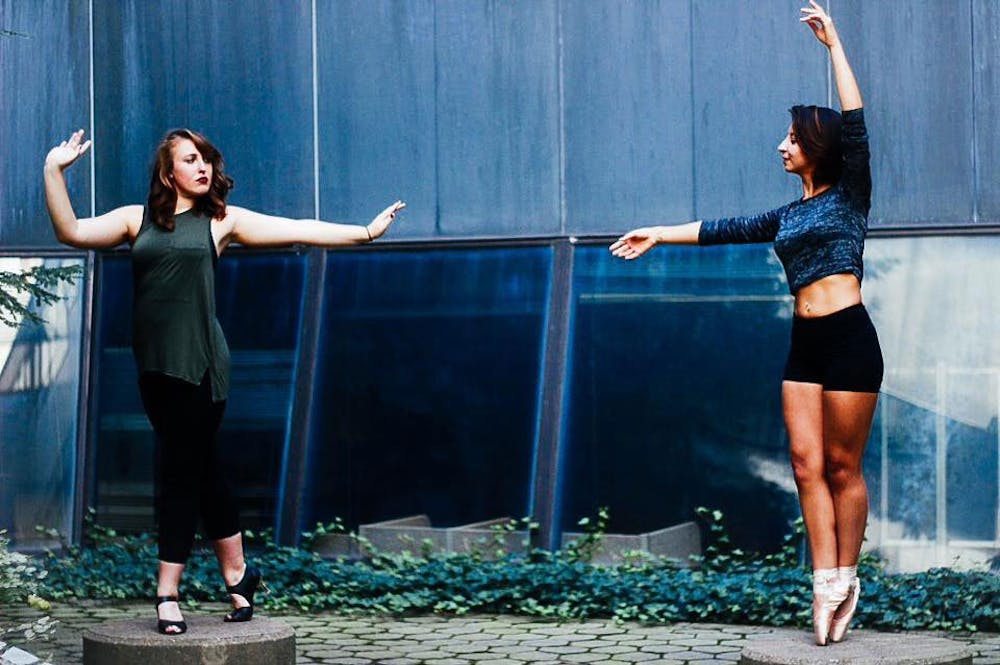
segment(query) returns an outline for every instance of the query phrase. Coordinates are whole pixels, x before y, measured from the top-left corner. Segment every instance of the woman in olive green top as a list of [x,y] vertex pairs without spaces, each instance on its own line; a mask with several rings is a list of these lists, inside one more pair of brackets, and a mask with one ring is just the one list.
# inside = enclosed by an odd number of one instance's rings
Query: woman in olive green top
[[215,314],[214,270],[218,257],[232,241],[247,246],[283,246],[297,244],[331,247],[366,243],[382,236],[405,204],[397,200],[364,226],[275,217],[225,204],[233,181],[224,173],[222,156],[203,136],[183,128],[169,133],[158,147],[151,174],[148,204],[125,206],[90,219],[76,219],[62,173],[91,147],[80,129],[47,154],[44,170],[46,201],[57,239],[64,244],[83,249],[108,249],[128,240],[132,248],[134,286],[133,341],[144,407],[157,436],[158,474],[159,560],[157,597],[158,629],[165,634],[178,634],[187,630],[177,603],[178,585],[192,546],[199,516],[214,547],[234,608],[226,621],[245,621],[252,618],[253,595],[260,581],[260,571],[245,563],[236,507],[226,477],[226,465],[217,459],[215,439],[229,389],[229,350]]

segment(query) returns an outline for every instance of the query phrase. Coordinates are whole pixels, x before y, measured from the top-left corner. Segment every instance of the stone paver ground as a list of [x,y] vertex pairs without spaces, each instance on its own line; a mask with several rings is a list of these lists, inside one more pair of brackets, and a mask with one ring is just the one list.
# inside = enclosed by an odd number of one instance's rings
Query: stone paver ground
[[[679,665],[683,663],[736,663],[747,637],[772,630],[765,627],[712,624],[649,625],[598,620],[560,623],[510,615],[481,615],[457,617],[426,616],[401,618],[317,614],[280,616],[295,630],[299,664],[364,665],[375,662],[387,665],[540,665],[602,663],[616,665]],[[149,617],[150,631],[155,629],[152,603],[108,603],[57,604],[50,613],[59,622],[49,639],[19,645],[40,656],[48,656],[53,665],[73,665],[80,662],[82,650],[81,634],[91,624],[118,619]],[[961,640],[974,652],[974,665],[1000,665],[1000,634],[960,634],[926,633]],[[40,616],[28,608],[1,606],[0,630]],[[220,603],[185,610],[188,616],[205,615],[222,617],[228,607]],[[16,635],[8,640],[18,645]]]

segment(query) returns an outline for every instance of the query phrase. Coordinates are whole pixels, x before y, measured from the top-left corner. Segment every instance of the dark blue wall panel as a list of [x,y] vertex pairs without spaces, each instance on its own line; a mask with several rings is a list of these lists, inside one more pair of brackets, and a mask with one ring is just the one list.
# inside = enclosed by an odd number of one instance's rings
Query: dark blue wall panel
[[[84,0],[42,0],[34,1],[0,0],[0,29],[14,33],[0,36],[0,143],[4,156],[0,163],[0,243],[3,247],[24,246],[40,247],[57,245],[45,208],[42,169],[47,151],[77,129],[89,127],[89,90],[88,3]],[[88,156],[76,163],[67,174],[71,198],[78,216],[90,214],[90,165]]]
[[972,115],[971,11],[969,2],[921,2],[875,3],[863,0],[836,0],[833,10],[864,96],[871,140],[874,189],[871,224],[943,224],[968,223],[972,220],[973,196],[972,146],[974,141]]
[[557,80],[557,15],[555,2],[512,3],[505,0],[437,0],[436,5],[436,83],[439,233],[443,235],[549,234],[559,232],[559,102]]
[[397,198],[405,200],[410,207],[390,232],[390,238],[432,237],[436,231],[436,195],[434,61],[434,6],[432,0],[404,2],[353,0],[317,3],[317,23],[320,171],[320,203],[322,219],[363,224]]
[[561,7],[565,133],[565,191],[566,223],[569,232],[613,232],[639,225],[681,222],[693,217],[693,174],[691,76],[690,5],[686,0],[646,0],[638,3],[564,3]]
[[827,104],[826,49],[817,41],[808,28],[799,22],[799,5],[787,2],[748,3],[741,0],[693,2],[692,30],[693,54],[693,95],[695,186],[695,214],[702,219],[774,208],[802,195],[800,180],[785,173],[776,148],[785,135],[791,118],[786,110],[795,104]]
[[1000,115],[1000,5],[994,0],[973,0],[974,90],[974,104],[972,111],[975,115],[976,125],[975,145],[977,152],[977,165],[976,182],[978,198],[978,221],[996,223],[1000,222],[1000,134],[1000,125],[995,121]]
[[[312,32],[316,30],[320,214],[327,219],[363,223],[398,196],[411,204],[392,238],[614,232],[638,223],[670,222],[771,208],[799,195],[798,180],[783,173],[775,149],[788,124],[787,108],[794,103],[828,103],[827,53],[798,20],[798,2],[729,0],[541,1],[517,4],[500,0],[317,1],[315,27],[309,0],[196,3],[190,0],[93,2],[97,211],[144,200],[152,148],[168,128],[185,125],[203,131],[222,149],[237,186],[231,201],[267,212],[306,217],[315,213]],[[872,224],[945,224],[1000,221],[1000,134],[991,119],[1000,111],[1000,11],[992,0],[875,3],[858,0],[829,0],[865,97],[872,139],[875,188]],[[27,35],[0,38],[0,144],[17,159],[0,164],[0,240],[5,246],[53,247],[38,170],[47,148],[73,128],[89,126],[88,1],[0,0],[0,27]],[[84,160],[70,171],[71,192],[79,215],[90,211],[88,162]]]
[[311,8],[307,1],[276,4],[265,0],[230,3],[183,0],[129,0],[115,3],[95,2],[95,94],[98,210],[145,201],[148,185],[148,170],[157,141],[172,127],[186,126],[206,134],[225,156],[228,171],[237,182],[230,201],[265,212],[298,217],[313,216],[313,179]]

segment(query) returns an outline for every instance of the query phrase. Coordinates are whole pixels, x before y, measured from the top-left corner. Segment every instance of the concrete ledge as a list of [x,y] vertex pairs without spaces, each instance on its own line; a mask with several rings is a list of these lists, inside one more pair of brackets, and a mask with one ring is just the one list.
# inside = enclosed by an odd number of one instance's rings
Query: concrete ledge
[[478,550],[486,560],[492,560],[497,558],[497,549],[504,554],[523,553],[527,550],[528,532],[524,530],[504,531],[494,531],[494,527],[502,527],[512,522],[511,517],[501,517],[447,529],[449,549],[453,552],[462,553],[470,553]]
[[406,551],[416,554],[421,553],[425,547],[433,551],[448,551],[448,537],[445,529],[432,527],[429,517],[425,515],[416,515],[407,517],[359,526],[359,535],[368,540],[377,551],[400,554]]
[[882,633],[867,631],[851,631],[843,642],[822,647],[816,646],[811,632],[803,630],[782,629],[768,634],[752,638],[743,651],[739,662],[743,665],[805,665],[819,663],[861,665],[972,665],[972,654],[961,644],[947,639],[904,633]]
[[224,623],[220,617],[191,617],[187,619],[188,631],[182,635],[172,636],[158,634],[154,619],[130,620],[105,623],[90,629],[83,636],[83,665],[291,665],[295,663],[295,638],[292,629],[280,621],[258,617],[246,623]]
[[[617,565],[626,561],[628,552],[640,552],[675,559],[679,565],[690,566],[689,557],[702,554],[700,532],[696,522],[685,522],[680,524],[650,532],[639,534],[625,534],[607,533],[603,535],[599,546],[594,553],[591,562],[604,565]],[[563,532],[562,544],[564,548],[572,542],[583,538],[586,534],[574,532]]]
[[[405,552],[419,555],[426,551],[461,553],[477,551],[488,559],[495,558],[498,550],[507,554],[525,552],[528,533],[522,530],[506,531],[493,529],[512,523],[511,517],[502,517],[448,528],[434,527],[428,516],[421,514],[359,526],[359,535],[368,541],[377,551],[398,554]],[[694,522],[687,522],[643,534],[604,534],[592,557],[591,563],[606,565],[617,565],[625,562],[630,552],[641,552],[655,556],[675,559],[679,565],[688,566],[690,557],[701,554],[700,530]],[[314,551],[327,558],[366,556],[351,541],[350,537],[342,534],[319,536],[314,543]],[[583,533],[564,532],[562,546],[584,537]]]

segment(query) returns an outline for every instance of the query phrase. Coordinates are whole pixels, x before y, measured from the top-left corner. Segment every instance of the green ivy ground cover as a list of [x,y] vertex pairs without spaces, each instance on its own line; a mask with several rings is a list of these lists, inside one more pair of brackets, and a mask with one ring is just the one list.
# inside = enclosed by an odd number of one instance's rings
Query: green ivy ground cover
[[[248,534],[254,563],[262,568],[271,593],[259,598],[266,610],[333,611],[397,614],[440,613],[512,613],[563,619],[601,617],[652,622],[696,621],[779,626],[808,626],[811,620],[810,572],[800,564],[801,523],[787,536],[781,552],[766,556],[755,556],[731,547],[719,512],[698,511],[707,520],[711,544],[689,567],[637,555],[627,564],[613,567],[591,565],[587,559],[600,541],[608,517],[605,511],[589,525],[590,533],[576,544],[555,553],[542,550],[490,560],[491,543],[484,541],[482,553],[421,556],[387,555],[369,550],[366,561],[326,561],[307,548],[317,532],[305,534],[305,548],[278,547],[267,534]],[[890,630],[909,629],[1000,631],[1000,577],[992,573],[937,569],[917,574],[886,574],[877,559],[867,554],[860,564],[862,595],[855,626]],[[155,588],[156,542],[149,536],[119,537],[112,531],[91,525],[89,546],[70,548],[45,560],[46,575],[39,583],[39,592],[44,598],[146,599]],[[226,599],[213,556],[206,552],[193,556],[180,591],[188,603]]]

